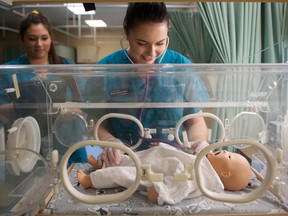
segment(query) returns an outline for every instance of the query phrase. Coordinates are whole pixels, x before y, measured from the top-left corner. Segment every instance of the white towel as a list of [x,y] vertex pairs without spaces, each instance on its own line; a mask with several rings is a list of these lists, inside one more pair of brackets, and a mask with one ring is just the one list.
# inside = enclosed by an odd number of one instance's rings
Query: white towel
[[[194,179],[182,182],[178,182],[174,181],[174,173],[183,173],[185,164],[194,164],[196,157],[195,155],[188,154],[165,144],[155,147],[143,151],[135,152],[142,164],[150,164],[151,168],[154,173],[163,173],[164,178],[162,182],[151,182],[141,181],[140,185],[145,187],[149,184],[153,184],[156,190],[159,194],[158,201],[159,206],[165,203],[170,204],[175,204],[186,198],[190,198],[200,196],[201,194],[197,187],[196,181]],[[124,155],[120,165],[116,167],[109,167],[95,171],[90,174],[93,186],[96,188],[112,188],[117,186],[121,186],[127,188],[133,183],[136,173],[133,160],[128,156]],[[206,158],[204,158],[201,164],[201,173],[204,177],[205,182],[203,183],[207,189],[214,191],[220,191],[224,189],[224,187],[220,179],[215,171]]]

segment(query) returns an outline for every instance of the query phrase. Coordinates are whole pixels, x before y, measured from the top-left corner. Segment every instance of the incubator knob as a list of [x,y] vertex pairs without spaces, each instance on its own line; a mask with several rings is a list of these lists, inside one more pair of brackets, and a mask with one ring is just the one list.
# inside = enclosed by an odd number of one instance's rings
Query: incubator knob
[[151,139],[152,138],[151,134],[147,134],[146,136],[145,134],[145,138],[147,138]]
[[150,139],[152,138],[150,131],[150,129],[149,128],[145,128],[144,131],[144,137]]
[[175,128],[163,128],[162,131],[163,134],[167,134],[168,132],[168,137],[167,137],[169,141],[173,141],[175,137],[174,135],[175,133]]
[[174,136],[171,132],[168,136],[168,140],[171,141],[175,140],[174,139]]

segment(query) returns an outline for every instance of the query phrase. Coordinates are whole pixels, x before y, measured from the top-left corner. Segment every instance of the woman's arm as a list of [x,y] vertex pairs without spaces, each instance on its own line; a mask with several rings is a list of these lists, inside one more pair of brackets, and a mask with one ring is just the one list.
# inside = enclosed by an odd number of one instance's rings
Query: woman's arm
[[185,128],[187,133],[188,139],[189,142],[198,141],[207,141],[208,139],[208,129],[206,125],[205,121],[203,117],[197,117],[195,118],[190,119],[186,121],[185,122]]

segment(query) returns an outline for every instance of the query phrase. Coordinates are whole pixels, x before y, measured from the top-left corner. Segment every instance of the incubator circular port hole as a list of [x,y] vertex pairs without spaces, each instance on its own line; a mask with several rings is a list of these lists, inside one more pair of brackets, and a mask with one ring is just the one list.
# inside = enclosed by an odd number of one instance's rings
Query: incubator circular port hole
[[[38,124],[36,120],[32,117],[29,116],[25,118],[20,118],[15,121],[12,126],[15,130],[11,130],[12,132],[8,134],[7,147],[9,149],[14,149],[18,148],[29,149],[34,151],[38,153],[40,152],[41,138],[40,129]],[[31,152],[18,150],[18,151],[9,155],[10,163],[7,164],[7,167],[10,172],[15,175],[19,175],[20,171],[25,172],[30,172],[34,167],[37,161],[35,157]]]
[[76,143],[80,141],[86,140],[88,136],[88,126],[86,121],[84,117],[79,114],[75,113],[71,113],[67,112],[69,113],[62,114],[58,116],[54,123],[54,132],[57,139],[61,144],[67,147],[69,147]]

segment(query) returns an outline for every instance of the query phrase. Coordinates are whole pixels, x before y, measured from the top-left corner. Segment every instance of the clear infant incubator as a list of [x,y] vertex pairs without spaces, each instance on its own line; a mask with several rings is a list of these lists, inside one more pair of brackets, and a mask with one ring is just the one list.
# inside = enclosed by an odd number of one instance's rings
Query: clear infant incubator
[[[143,164],[136,156],[136,152],[160,143],[174,147],[189,154],[193,154],[193,149],[187,148],[185,144],[190,139],[189,128],[191,120],[202,117],[208,128],[208,146],[198,154],[193,165],[185,164],[184,169],[174,174],[174,181],[195,181],[198,189],[198,196],[204,202],[215,202],[215,208],[203,210],[191,209],[195,202],[194,198],[170,207],[176,213],[177,209],[184,214],[230,214],[232,207],[237,213],[238,204],[250,206],[246,213],[239,210],[238,214],[248,215],[260,212],[266,215],[277,213],[286,214],[288,198],[288,177],[287,173],[288,153],[288,67],[284,64],[235,65],[223,64],[214,64],[168,65],[94,65],[0,66],[0,215],[46,215],[69,214],[82,215],[99,213],[99,209],[113,214],[123,206],[122,214],[150,214],[151,204],[146,203],[145,195],[141,195],[141,211],[134,206],[132,196],[140,192],[139,187],[140,181],[152,182],[163,181],[163,172],[152,170],[148,163]],[[76,169],[85,169],[88,154],[94,154],[96,158],[106,146],[119,149],[132,158],[136,169],[133,183],[127,188],[123,188],[105,194],[105,190],[88,192],[79,185],[76,178]],[[239,192],[215,191],[206,187],[201,176],[201,165],[207,152],[224,149],[242,154],[249,161],[253,175],[250,186],[247,190]],[[101,134],[103,125],[114,136],[115,140],[105,140]],[[168,207],[157,207],[153,206],[154,214],[165,214]],[[231,209],[217,211],[217,206],[224,204]],[[269,210],[265,211],[266,205]]]

